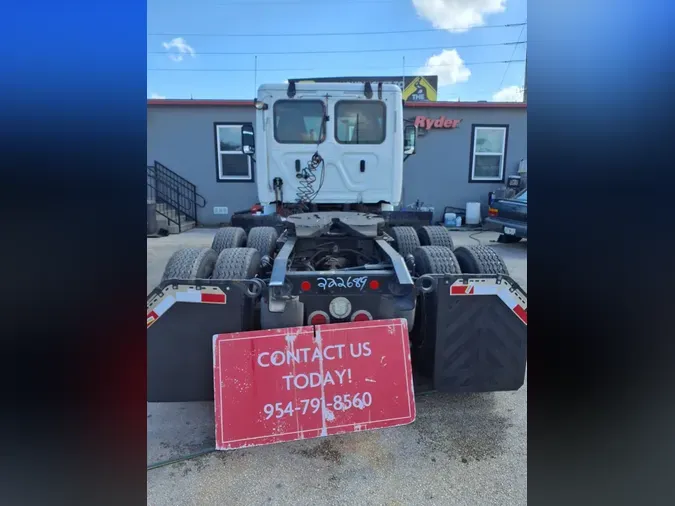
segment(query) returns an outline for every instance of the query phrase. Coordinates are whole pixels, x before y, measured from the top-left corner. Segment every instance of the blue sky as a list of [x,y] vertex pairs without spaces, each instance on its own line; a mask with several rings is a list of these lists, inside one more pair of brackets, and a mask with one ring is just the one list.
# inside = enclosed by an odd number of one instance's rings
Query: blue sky
[[[439,100],[515,100],[523,83],[524,62],[484,64],[488,62],[525,59],[526,44],[465,47],[527,40],[527,26],[492,28],[488,26],[522,23],[527,19],[526,0],[192,0],[148,0],[148,35],[147,39],[148,97],[211,99],[251,99],[254,95],[255,83],[282,82],[289,78],[367,75],[380,76],[401,75],[405,56],[406,75],[414,75],[427,64],[425,73],[439,75]],[[287,36],[215,36],[219,34],[239,35],[407,31],[420,30],[420,32],[373,35]],[[287,52],[352,51],[401,48],[395,51],[310,54],[286,54]],[[255,54],[257,54],[257,76],[253,73]],[[226,54],[235,52],[252,54]]]

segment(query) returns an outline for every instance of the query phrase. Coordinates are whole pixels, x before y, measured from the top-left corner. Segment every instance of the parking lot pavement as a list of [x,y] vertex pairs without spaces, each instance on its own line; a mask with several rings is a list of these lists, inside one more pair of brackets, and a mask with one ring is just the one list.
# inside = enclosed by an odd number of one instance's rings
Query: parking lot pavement
[[[155,506],[183,504],[205,505],[300,504],[332,505],[336,504],[381,505],[433,504],[454,505],[526,505],[527,385],[515,392],[460,395],[432,394],[417,398],[417,420],[409,426],[223,452],[211,453],[149,471],[147,479],[148,504]],[[214,447],[213,403],[150,403],[147,416],[148,429],[147,450],[148,464],[188,455]],[[166,262],[175,250],[188,246],[209,246],[215,230],[197,229],[179,235],[148,240],[148,292],[159,282]],[[496,244],[497,233],[488,232],[475,234],[452,232],[456,245],[484,244],[494,246],[503,257],[513,278],[526,290],[527,284],[527,243]]]

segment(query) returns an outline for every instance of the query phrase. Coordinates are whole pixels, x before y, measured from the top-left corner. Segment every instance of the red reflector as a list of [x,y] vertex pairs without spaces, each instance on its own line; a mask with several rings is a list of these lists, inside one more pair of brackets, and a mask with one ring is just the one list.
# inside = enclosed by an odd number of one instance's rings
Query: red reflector
[[317,313],[311,317],[310,322],[311,325],[317,325],[326,324],[328,321],[325,315],[321,313]]
[[226,302],[225,295],[223,294],[210,294],[206,293],[208,294],[202,294],[201,297],[202,302],[215,303],[224,303]]
[[311,288],[311,283],[308,281],[303,281],[300,286],[301,290],[304,291],[309,291]]
[[369,285],[372,290],[376,290],[379,289],[380,284],[379,283],[377,280],[371,280],[369,283]]

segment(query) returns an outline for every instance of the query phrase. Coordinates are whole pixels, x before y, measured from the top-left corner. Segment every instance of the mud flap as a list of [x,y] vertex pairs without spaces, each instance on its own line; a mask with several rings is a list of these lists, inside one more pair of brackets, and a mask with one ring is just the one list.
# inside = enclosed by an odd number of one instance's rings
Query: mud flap
[[253,328],[251,304],[252,300],[246,284],[233,281],[205,281],[199,284],[194,282],[171,280],[164,282],[147,297],[147,402],[213,401],[213,369],[212,338],[216,333],[245,331]]
[[427,374],[433,377],[434,388],[439,391],[450,392],[469,392],[510,391],[519,389],[524,382],[527,353],[527,302],[526,295],[513,279],[507,276],[481,275],[448,275],[437,277],[437,288],[434,293],[426,295],[423,302],[426,331],[421,349],[418,349],[419,362]]

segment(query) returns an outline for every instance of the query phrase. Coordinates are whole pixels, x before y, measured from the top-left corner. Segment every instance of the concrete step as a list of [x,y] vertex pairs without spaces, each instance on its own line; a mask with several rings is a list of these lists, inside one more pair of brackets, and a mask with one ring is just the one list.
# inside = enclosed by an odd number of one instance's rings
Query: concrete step
[[157,215],[157,223],[158,227],[164,229],[168,230],[172,234],[177,234],[180,232],[184,232],[191,229],[195,227],[195,222],[191,220],[187,221],[184,217],[181,220],[180,231],[177,223],[168,220],[164,217],[158,214]]
[[186,222],[182,222],[180,232],[178,226],[178,225],[174,223],[172,223],[168,226],[168,230],[170,234],[177,234],[181,232],[185,232],[193,228],[195,228],[195,222],[193,221],[188,221]]
[[182,217],[186,216],[185,215],[184,213],[176,211],[174,208],[161,206],[157,205],[156,209],[158,212],[171,217],[173,218],[179,215]]

